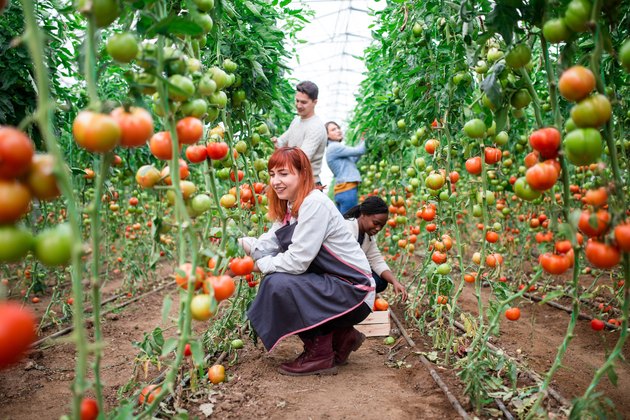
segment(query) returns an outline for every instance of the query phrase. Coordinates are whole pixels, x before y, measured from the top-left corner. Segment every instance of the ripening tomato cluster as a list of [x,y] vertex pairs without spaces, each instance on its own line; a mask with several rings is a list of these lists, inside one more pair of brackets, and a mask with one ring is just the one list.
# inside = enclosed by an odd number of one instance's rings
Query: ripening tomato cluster
[[55,173],[55,160],[50,154],[36,154],[31,140],[22,132],[12,127],[0,127],[0,262],[15,262],[21,260],[30,251],[44,264],[50,266],[65,265],[71,258],[72,237],[70,227],[66,224],[60,224],[41,231],[34,237],[30,230],[26,229],[17,223],[29,210],[32,199],[43,201],[56,199],[60,194]]

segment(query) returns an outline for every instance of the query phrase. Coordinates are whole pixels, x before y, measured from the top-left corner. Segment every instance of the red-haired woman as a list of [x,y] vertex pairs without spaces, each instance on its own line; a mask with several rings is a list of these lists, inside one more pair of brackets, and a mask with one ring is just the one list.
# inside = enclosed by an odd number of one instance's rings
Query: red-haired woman
[[360,347],[365,337],[353,327],[371,312],[375,295],[375,285],[367,258],[348,228],[344,219],[331,200],[320,191],[315,189],[311,166],[305,154],[299,148],[285,147],[275,151],[269,160],[270,187],[268,191],[269,216],[274,222],[270,230],[258,238],[244,238],[240,241],[245,251],[256,260],[255,269],[265,274],[256,297],[247,313],[252,326],[268,350],[273,349],[281,339],[297,333],[304,344],[304,351],[296,360],[281,365],[280,372],[289,375],[335,374],[338,365],[345,364],[350,353]]

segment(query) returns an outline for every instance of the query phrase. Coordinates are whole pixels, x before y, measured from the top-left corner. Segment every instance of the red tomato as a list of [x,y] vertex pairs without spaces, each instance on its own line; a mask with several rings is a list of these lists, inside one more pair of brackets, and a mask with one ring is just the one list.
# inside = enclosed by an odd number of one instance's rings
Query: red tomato
[[534,131],[529,138],[529,142],[532,148],[539,152],[541,156],[545,159],[555,158],[557,156],[561,141],[561,133],[554,127],[547,127]]
[[193,117],[185,117],[177,122],[176,126],[176,130],[178,138],[180,144],[193,144],[197,142],[202,137],[203,133],[203,124],[200,119]]
[[481,173],[481,158],[477,156],[478,157],[472,157],[466,160],[465,165],[466,169],[470,174],[477,175]]
[[211,159],[216,160],[220,160],[224,159],[227,155],[229,151],[229,146],[224,142],[211,142],[213,143],[208,143],[206,147],[208,156]]
[[146,144],[153,133],[154,126],[152,117],[150,113],[144,109],[139,107],[130,107],[128,113],[124,107],[118,107],[110,113],[111,117],[117,122],[121,130],[121,138],[120,142],[121,146],[129,148],[140,147]]
[[506,310],[505,315],[508,320],[515,321],[519,319],[520,317],[520,309],[515,307],[513,307]]
[[432,261],[436,263],[436,264],[440,264],[445,263],[447,259],[447,255],[444,253],[439,251],[435,251],[432,255]]
[[605,327],[605,322],[601,320],[597,319],[592,319],[590,323],[592,329],[596,331],[600,331],[604,329]]
[[154,385],[147,385],[141,392],[138,399],[139,402],[142,406],[145,402],[151,404],[159,394],[162,388],[157,385],[153,384]]
[[185,153],[188,160],[192,163],[200,163],[206,160],[208,156],[206,147],[202,145],[192,145],[188,146]]
[[434,154],[438,146],[439,148],[439,141],[435,139],[430,139],[426,141],[425,146],[425,151],[430,154]]
[[586,257],[591,264],[598,268],[606,269],[611,268],[619,264],[621,257],[619,250],[615,247],[589,238],[586,245],[585,252]]
[[[187,290],[189,278],[192,272],[192,263],[184,263],[176,270],[175,275],[175,279],[177,284],[184,289]],[[196,290],[202,287],[205,277],[205,273],[202,267],[197,266],[195,272],[194,289]]]
[[554,166],[543,162],[544,163],[539,163],[526,170],[526,182],[534,189],[540,191],[545,191],[553,187],[557,180],[558,176],[558,172]]
[[35,327],[35,317],[31,310],[27,308],[23,308],[20,304],[13,302],[0,302],[0,370],[17,362],[23,357],[36,338]]
[[622,250],[626,252],[630,252],[630,223],[623,223],[625,224],[620,224],[615,227],[614,232],[616,242],[618,247]]
[[172,150],[173,146],[171,136],[169,132],[163,131],[154,134],[151,138],[149,143],[151,152],[157,159],[164,160],[170,160],[172,157]]
[[558,87],[561,94],[563,96],[570,101],[579,101],[589,95],[595,87],[596,82],[593,72],[582,66],[576,65],[564,71],[559,80]]
[[558,275],[563,273],[569,269],[570,265],[570,260],[566,256],[554,254],[549,252],[539,255],[539,261],[544,271],[550,274]]
[[26,178],[26,182],[32,194],[40,200],[52,200],[60,195],[60,191],[57,184],[57,180],[54,172],[55,160],[53,156],[49,154],[37,154],[32,157],[31,166]]
[[[585,234],[590,237],[596,237],[601,235],[607,231],[609,226],[610,218],[610,214],[605,209],[599,209],[594,216],[589,210],[584,210],[581,214],[578,223],[578,228]],[[592,226],[590,221],[593,217],[593,221],[597,226]]]
[[90,111],[81,111],[74,120],[72,130],[76,143],[87,150],[92,152],[103,153],[111,151],[119,144],[121,137],[121,129],[116,120],[109,115]]
[[33,144],[27,135],[20,131],[12,127],[4,127],[0,126],[0,178],[13,179],[21,176],[28,172],[34,153],[34,148]]
[[[208,281],[204,285],[204,291],[208,288],[207,284],[209,282],[213,289],[215,299],[220,302],[221,301],[230,298],[236,289],[234,281],[232,277],[225,275],[220,276],[212,276],[208,278]],[[209,294],[209,291],[205,292]]]
[[488,164],[493,164],[498,162],[501,161],[502,155],[502,153],[500,149],[491,147],[487,147],[484,149],[485,163]]
[[246,275],[252,272],[254,268],[254,261],[250,256],[246,256],[241,258],[235,258],[229,263],[229,267],[235,275],[240,276]]
[[208,373],[208,377],[211,383],[216,384],[220,383],[225,381],[226,377],[225,373],[225,369],[223,365],[214,365],[209,369]]
[[[241,170],[239,170],[237,171],[238,175],[238,180],[239,182],[243,180],[244,176],[244,172]],[[236,177],[233,169],[231,170],[230,171],[230,179],[234,182],[236,182]]]
[[98,417],[99,411],[98,405],[95,399],[89,398],[84,398],[81,403],[80,412],[80,420],[94,420]]
[[28,188],[20,182],[16,180],[6,180],[0,178],[0,224],[11,223],[15,222],[21,218],[28,210],[31,198],[31,194]]

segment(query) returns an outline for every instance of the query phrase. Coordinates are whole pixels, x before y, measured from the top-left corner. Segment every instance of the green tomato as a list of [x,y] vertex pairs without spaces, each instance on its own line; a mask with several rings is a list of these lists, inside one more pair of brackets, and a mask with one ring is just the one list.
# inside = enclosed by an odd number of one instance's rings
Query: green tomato
[[384,339],[384,344],[387,345],[393,345],[395,343],[395,339],[393,337],[389,336]]
[[7,263],[16,262],[22,259],[26,255],[33,245],[33,237],[31,231],[16,225],[0,225],[0,262]]
[[212,74],[205,73],[199,81],[198,86],[198,91],[200,95],[209,96],[217,90],[217,86],[216,82],[212,78]]
[[228,99],[226,93],[223,91],[219,91],[212,93],[209,97],[209,103],[217,108],[222,109],[226,107]]
[[214,0],[193,0],[194,3],[197,8],[202,12],[207,12],[213,9],[215,5],[215,4]]
[[406,129],[407,126],[405,120],[403,119],[401,119],[397,121],[397,127],[400,129]]
[[511,105],[516,109],[520,109],[524,108],[530,104],[532,99],[529,93],[526,89],[520,89],[513,94],[510,100]]
[[209,70],[212,78],[216,84],[217,90],[220,90],[227,86],[229,82],[229,77],[227,73],[221,69],[215,66]]
[[213,29],[214,23],[210,15],[205,13],[201,13],[196,16],[195,22],[200,25],[204,33],[207,34]]
[[199,98],[194,100],[183,103],[180,109],[181,113],[185,116],[192,116],[198,118],[200,118],[206,114],[208,109],[208,103],[203,99]]
[[424,158],[420,157],[415,159],[415,163],[416,167],[420,170],[424,170],[426,167],[426,162]]
[[450,264],[446,263],[442,263],[444,264],[440,264],[436,269],[437,274],[444,275],[446,275],[450,273],[452,269]]
[[231,341],[231,347],[234,349],[241,349],[244,347],[244,343],[243,340],[239,339],[235,339]]
[[569,3],[565,11],[564,22],[568,28],[576,32],[583,32],[588,30],[592,7],[589,0],[571,0]]
[[118,18],[120,12],[117,0],[78,0],[77,9],[88,17],[93,14],[96,26],[102,28],[109,26],[112,22]]
[[425,186],[430,189],[433,190],[438,190],[442,188],[446,181],[445,177],[440,173],[436,172],[433,172],[425,178]]
[[576,129],[577,127],[574,121],[570,118],[566,120],[564,127],[565,133],[568,133]]
[[471,138],[483,138],[486,133],[487,128],[484,122],[480,119],[474,119],[465,123],[463,130],[466,135]]
[[606,123],[610,118],[612,114],[612,108],[610,102],[606,96],[601,94],[595,94],[581,101],[572,107],[571,112],[571,118],[578,127],[598,127]]
[[543,28],[543,35],[548,42],[553,43],[559,43],[568,40],[572,33],[571,29],[565,24],[564,19],[557,18],[559,19],[551,19],[544,23]]
[[233,73],[237,70],[238,66],[237,64],[230,59],[228,58],[227,58],[223,61],[222,65],[223,69],[229,73]]
[[115,60],[122,63],[128,63],[135,59],[139,51],[138,43],[134,35],[128,32],[115,34],[108,39],[106,49],[109,55]]
[[241,140],[236,143],[235,148],[236,149],[238,153],[243,154],[247,152],[248,148],[248,146],[246,142],[242,140]]
[[64,265],[70,262],[73,243],[72,231],[69,224],[64,223],[40,232],[35,238],[33,253],[37,259],[45,265],[50,266],[57,266]]
[[191,207],[197,214],[201,214],[211,209],[212,205],[212,200],[210,196],[206,194],[197,194],[191,201]]
[[412,32],[414,37],[418,38],[419,37],[422,35],[423,29],[422,24],[419,22],[415,22],[412,28]]
[[169,98],[174,101],[181,102],[186,100],[192,96],[195,92],[195,88],[194,84],[190,78],[177,74],[170,76],[168,80],[169,84],[168,91]]
[[390,167],[390,171],[392,174],[396,174],[400,172],[400,166],[396,165],[394,165]]
[[524,177],[519,177],[516,181],[514,185],[514,191],[517,196],[522,199],[527,201],[531,201],[536,199],[541,196],[542,192],[532,189]]
[[[626,40],[623,44],[619,50],[618,55],[619,60],[621,65],[626,69],[626,71],[630,73],[630,39],[626,39]],[[628,111],[628,115],[630,118],[630,111]]]
[[506,63],[510,68],[515,69],[519,69],[525,66],[530,62],[531,58],[531,51],[528,45],[524,43],[520,43],[515,46],[508,54],[506,57]]
[[563,147],[568,160],[575,165],[582,166],[597,162],[603,151],[603,144],[601,134],[597,129],[591,128],[576,129],[567,134],[563,142]]

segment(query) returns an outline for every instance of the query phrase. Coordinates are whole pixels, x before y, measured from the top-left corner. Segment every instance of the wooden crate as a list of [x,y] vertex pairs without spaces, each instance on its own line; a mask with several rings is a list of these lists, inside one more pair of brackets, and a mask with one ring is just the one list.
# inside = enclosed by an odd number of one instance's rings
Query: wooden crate
[[359,324],[354,326],[356,329],[366,335],[366,337],[370,337],[389,336],[390,332],[390,323],[389,310],[385,311],[374,311],[363,321]]

